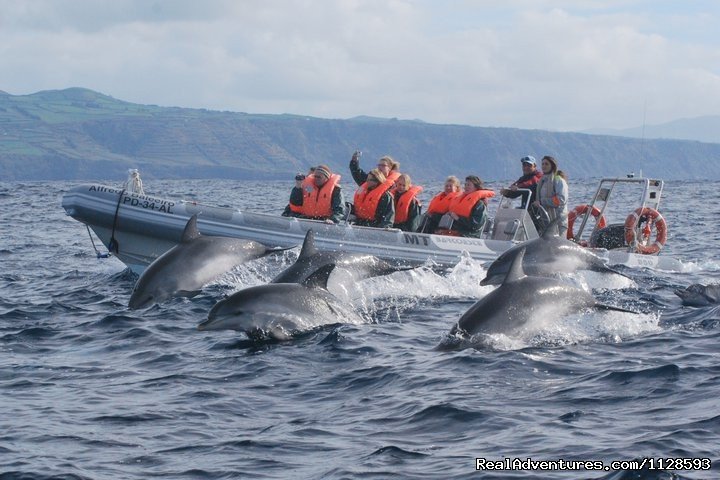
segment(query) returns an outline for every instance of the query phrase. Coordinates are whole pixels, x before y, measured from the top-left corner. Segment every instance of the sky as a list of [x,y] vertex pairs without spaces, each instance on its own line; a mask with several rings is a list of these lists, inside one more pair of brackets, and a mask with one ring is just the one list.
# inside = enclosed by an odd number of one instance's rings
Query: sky
[[79,86],[134,103],[254,113],[287,113],[326,118],[378,117],[420,120],[433,123],[568,131],[596,128],[628,128],[720,113],[720,3],[715,0],[503,0],[61,0],[0,0],[0,89],[15,96]]

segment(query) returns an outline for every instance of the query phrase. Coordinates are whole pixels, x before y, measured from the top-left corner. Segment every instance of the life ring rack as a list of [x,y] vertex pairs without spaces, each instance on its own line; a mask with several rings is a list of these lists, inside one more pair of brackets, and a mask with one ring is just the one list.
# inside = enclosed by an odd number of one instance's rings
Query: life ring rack
[[[568,215],[568,220],[567,239],[572,240],[576,240],[575,234],[573,230],[575,220],[582,215],[584,215],[590,210],[590,206],[586,204],[582,204],[575,207]],[[601,210],[597,207],[593,206],[590,214],[595,218],[597,229],[603,229],[607,224],[605,216],[601,214]],[[587,242],[581,241],[578,243],[583,246],[587,246]]]
[[[625,228],[625,239],[628,245],[635,248],[638,253],[649,255],[658,254],[665,244],[667,239],[667,225],[665,219],[657,210],[647,207],[640,207],[626,217],[624,226]],[[638,234],[637,230],[641,219],[644,220],[645,226],[641,232],[642,242],[637,239]],[[651,225],[655,225],[655,240],[651,243],[649,242],[652,231]]]

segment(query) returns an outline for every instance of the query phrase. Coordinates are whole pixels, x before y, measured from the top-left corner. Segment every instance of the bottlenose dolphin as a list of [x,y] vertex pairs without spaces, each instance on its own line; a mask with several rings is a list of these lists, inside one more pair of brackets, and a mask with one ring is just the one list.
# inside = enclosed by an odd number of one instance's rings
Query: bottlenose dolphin
[[257,242],[234,238],[215,236],[202,236],[197,227],[197,215],[193,215],[188,221],[182,235],[180,243],[169,250],[153,261],[141,274],[134,287],[129,302],[129,309],[136,309],[150,306],[176,296],[191,297],[198,294],[203,286],[236,265],[285,249],[269,249]]
[[522,266],[525,249],[521,248],[513,260],[509,270],[503,283],[472,306],[458,321],[451,330],[450,335],[460,334],[464,336],[471,336],[477,333],[507,333],[519,330],[531,321],[549,313],[555,316],[562,316],[593,308],[635,313],[625,309],[598,303],[593,296],[584,290],[551,277],[526,276]]
[[198,325],[198,330],[223,330],[227,329],[245,332],[251,338],[272,338],[280,340],[290,339],[293,335],[324,325],[339,323],[363,323],[359,315],[343,304],[327,290],[327,280],[335,265],[331,264],[323,266],[301,283],[272,283],[243,289],[220,301],[209,312],[208,319]]
[[673,292],[680,297],[683,305],[689,306],[700,307],[720,303],[720,284],[713,284],[707,285],[697,284],[693,284],[683,289],[677,289]]
[[320,251],[316,248],[313,230],[308,230],[305,237],[301,251],[295,263],[287,268],[272,279],[270,283],[301,283],[321,268],[327,265],[334,265],[349,271],[355,281],[371,277],[386,275],[398,271],[408,270],[413,267],[396,267],[372,255],[339,251]]
[[[547,228],[541,237],[524,242],[509,249],[501,254],[488,268],[486,278],[481,281],[481,285],[499,285],[507,275],[511,265],[521,250],[525,251],[523,266],[524,272],[529,275],[538,276],[545,276],[560,273],[572,273],[578,270],[591,270],[599,272],[614,273],[625,276],[621,273],[608,267],[603,259],[586,248],[582,247],[574,242],[558,236],[556,229]],[[550,224],[557,223],[558,218]]]

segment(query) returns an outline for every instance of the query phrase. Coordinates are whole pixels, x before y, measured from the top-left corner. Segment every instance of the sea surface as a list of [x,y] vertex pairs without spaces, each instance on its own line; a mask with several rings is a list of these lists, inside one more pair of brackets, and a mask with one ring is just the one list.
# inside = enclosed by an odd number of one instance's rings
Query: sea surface
[[[212,283],[193,299],[177,299],[133,312],[126,307],[136,277],[116,258],[97,259],[86,227],[66,215],[60,204],[63,193],[82,182],[0,183],[0,479],[389,479],[521,478],[526,479],[701,479],[720,478],[720,306],[684,308],[672,290],[694,284],[720,282],[719,182],[669,182],[660,209],[668,221],[669,239],[662,253],[682,260],[682,272],[623,269],[630,278],[578,272],[570,280],[590,288],[599,299],[639,311],[637,315],[616,312],[592,313],[562,318],[547,315],[517,336],[496,335],[447,349],[450,328],[473,303],[493,289],[478,286],[485,273],[482,264],[466,258],[444,273],[425,268],[357,282],[331,284],[330,290],[353,306],[364,321],[359,324],[338,323],[302,334],[288,342],[254,341],[235,331],[200,332],[196,327],[220,298],[247,286],[263,284],[295,259],[299,249],[239,266]],[[261,183],[220,180],[144,180],[147,194],[280,214],[292,182]],[[633,471],[627,463],[617,470],[476,470],[477,459],[496,462],[504,459],[605,462],[651,459],[658,470]],[[594,192],[595,181],[571,181],[571,205],[582,203]],[[666,459],[710,459],[712,470],[674,470]],[[426,198],[441,185],[426,189]]]

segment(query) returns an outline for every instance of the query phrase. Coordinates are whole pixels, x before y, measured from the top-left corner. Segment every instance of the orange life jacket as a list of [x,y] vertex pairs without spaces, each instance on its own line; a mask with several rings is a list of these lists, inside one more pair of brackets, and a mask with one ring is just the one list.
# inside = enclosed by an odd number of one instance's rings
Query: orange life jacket
[[[302,184],[303,192],[303,203],[300,207],[300,212],[304,217],[315,218],[330,218],[332,215],[332,194],[334,189],[338,184],[340,180],[340,175],[332,174],[328,180],[319,188],[314,184],[315,174],[307,176]],[[291,203],[291,210],[294,208]]]
[[363,183],[356,191],[354,197],[355,216],[359,219],[370,221],[375,220],[376,211],[380,200],[384,194],[386,192],[394,185],[393,182],[386,180],[385,182],[379,185],[374,189],[370,191],[367,190],[367,182]]
[[410,189],[402,194],[396,192],[395,217],[394,224],[400,224],[405,222],[408,220],[410,204],[423,189],[421,186],[412,186]]
[[386,181],[391,183],[394,184],[397,180],[401,174],[400,172],[396,170],[391,170],[386,177]]
[[464,193],[459,196],[454,198],[450,203],[449,211],[455,213],[460,217],[469,218],[471,214],[473,207],[481,200],[487,203],[486,199],[494,197],[495,193],[491,190],[478,190],[471,193]]
[[428,214],[439,214],[441,215],[447,213],[449,210],[450,204],[453,199],[461,195],[461,192],[452,192],[448,193],[442,192],[433,197],[428,207]]
[[302,214],[302,209],[303,209],[302,205],[296,205],[291,202],[288,203],[291,212],[298,214]]

